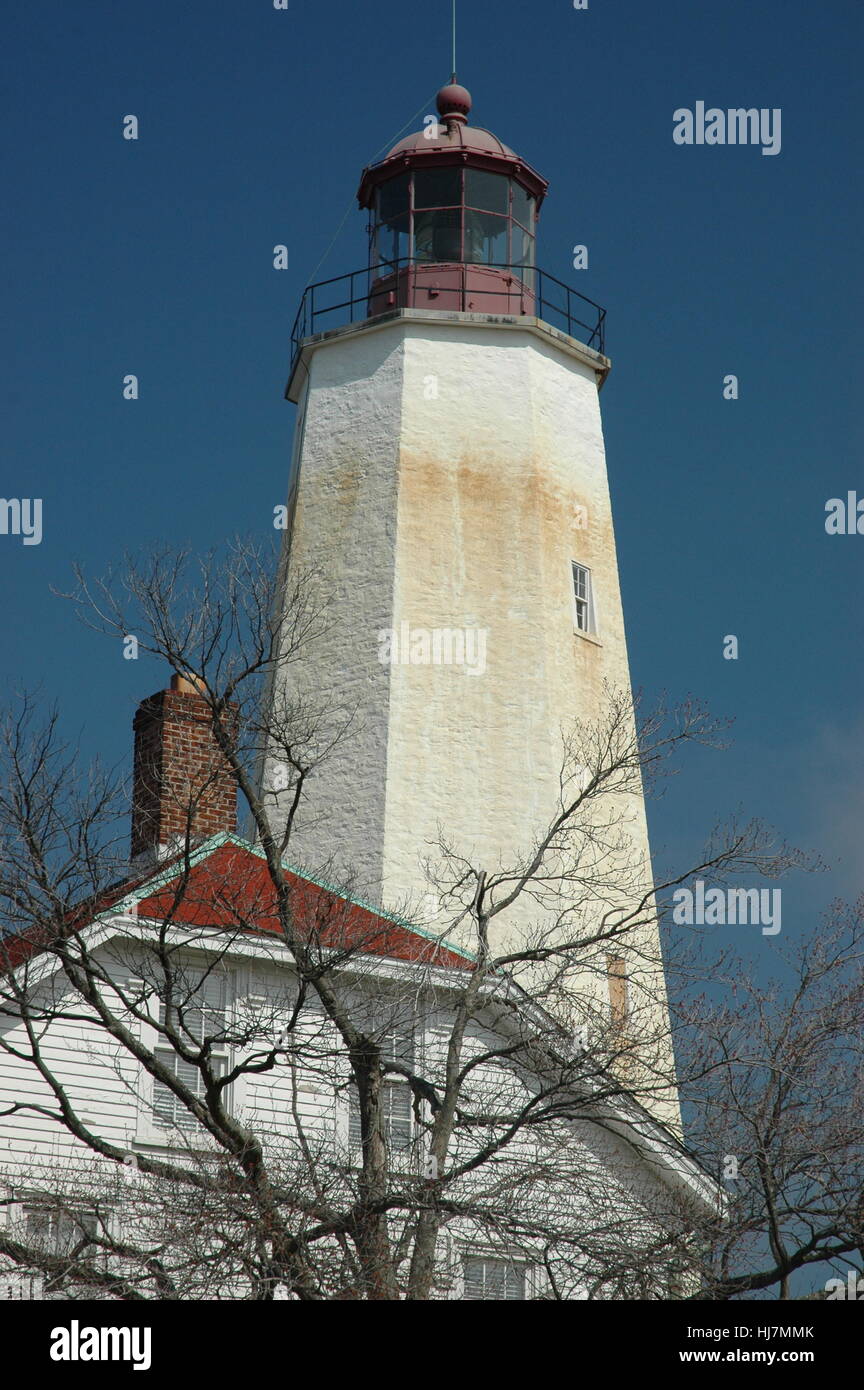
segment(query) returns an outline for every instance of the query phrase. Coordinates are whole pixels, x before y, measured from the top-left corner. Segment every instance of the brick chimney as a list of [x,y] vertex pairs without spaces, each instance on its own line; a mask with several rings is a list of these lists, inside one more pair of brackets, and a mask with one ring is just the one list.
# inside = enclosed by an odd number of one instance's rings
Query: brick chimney
[[192,840],[201,841],[218,832],[236,830],[237,786],[213,737],[210,712],[199,680],[173,675],[170,689],[163,690],[142,701],[132,721],[135,735],[132,816],[132,861],[142,863],[161,859],[183,845],[188,831]]

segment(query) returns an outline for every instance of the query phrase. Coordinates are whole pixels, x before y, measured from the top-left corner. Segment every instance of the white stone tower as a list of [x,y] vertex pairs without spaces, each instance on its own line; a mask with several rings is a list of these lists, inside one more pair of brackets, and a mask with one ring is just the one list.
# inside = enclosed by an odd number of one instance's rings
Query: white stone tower
[[[308,290],[295,329],[295,352],[287,395],[299,408],[289,494],[288,575],[317,566],[332,597],[329,630],[290,678],[356,714],[351,737],[310,782],[306,816],[300,819],[289,856],[313,873],[331,856],[358,875],[357,890],[382,897],[385,905],[429,905],[420,859],[433,849],[440,828],[469,861],[490,870],[526,850],[555,813],[562,757],[562,729],[601,713],[606,685],[629,689],[629,675],[598,393],[611,364],[603,354],[603,311],[536,268],[535,229],[547,183],[488,131],[467,124],[470,96],[454,84],[438,93],[439,125],[406,138],[362,176],[358,197],[370,218],[370,269]],[[626,811],[630,840],[644,884],[651,885],[648,840],[641,794]]]

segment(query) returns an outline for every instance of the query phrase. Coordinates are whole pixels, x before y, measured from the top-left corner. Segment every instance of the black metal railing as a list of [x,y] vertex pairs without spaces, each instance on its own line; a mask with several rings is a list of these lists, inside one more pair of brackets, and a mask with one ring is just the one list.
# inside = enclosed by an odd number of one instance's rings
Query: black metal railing
[[[460,311],[466,311],[469,299],[475,311],[485,302],[489,311],[537,316],[601,353],[605,353],[605,309],[548,273],[536,268],[497,263],[453,263],[441,264],[409,259],[395,263],[383,277],[381,267],[369,267],[310,285],[304,291],[292,331],[292,369],[304,339],[318,332],[375,317],[416,303],[418,291],[427,286],[430,271],[440,269],[442,282],[437,292],[452,304],[452,295],[458,295]],[[488,289],[479,287],[477,273],[486,270],[507,270],[512,278],[508,285],[499,278],[491,281]],[[502,310],[502,301],[522,306]]]

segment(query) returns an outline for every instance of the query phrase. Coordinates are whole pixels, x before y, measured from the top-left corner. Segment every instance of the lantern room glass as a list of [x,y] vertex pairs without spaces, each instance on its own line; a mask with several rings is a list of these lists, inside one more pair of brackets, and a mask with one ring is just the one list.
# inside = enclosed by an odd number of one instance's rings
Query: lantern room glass
[[516,179],[493,171],[461,166],[440,166],[405,172],[381,185],[377,192],[372,230],[371,261],[374,274],[379,280],[395,273],[400,265],[410,262],[457,263],[511,267],[526,281],[535,262],[535,200]]

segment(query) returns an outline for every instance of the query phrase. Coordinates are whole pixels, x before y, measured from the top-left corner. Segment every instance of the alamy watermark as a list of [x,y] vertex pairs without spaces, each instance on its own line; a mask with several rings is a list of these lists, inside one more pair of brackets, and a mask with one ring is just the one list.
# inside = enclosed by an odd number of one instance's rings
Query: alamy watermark
[[151,1347],[152,1331],[149,1327],[143,1328],[136,1327],[82,1326],[77,1319],[73,1319],[68,1327],[58,1326],[52,1329],[49,1356],[54,1361],[122,1361],[131,1362],[134,1370],[148,1370],[151,1365]]
[[467,675],[482,675],[486,669],[486,649],[487,629],[474,627],[456,628],[434,628],[412,627],[404,620],[398,628],[381,629],[378,633],[378,659],[382,664],[399,665],[448,665],[464,667]]
[[829,1279],[825,1285],[828,1300],[841,1300],[864,1301],[864,1277],[860,1276],[856,1270],[850,1269],[845,1280],[838,1278]]
[[830,535],[845,535],[864,534],[864,496],[859,500],[856,491],[850,490],[845,498],[831,498],[825,504],[826,517],[825,524],[826,533]]
[[679,107],[673,114],[673,141],[679,145],[762,145],[762,156],[772,156],[780,153],[782,141],[781,134],[782,115],[781,108],[738,108],[725,110],[706,106],[705,101],[696,101],[694,110]]
[[706,889],[704,881],[696,880],[693,890],[679,887],[673,894],[673,922],[680,925],[760,925],[764,936],[778,935],[781,929],[781,890],[732,888],[722,889],[718,887]]
[[16,498],[0,498],[0,535],[10,535],[21,536],[23,545],[39,545],[42,539],[42,499]]

